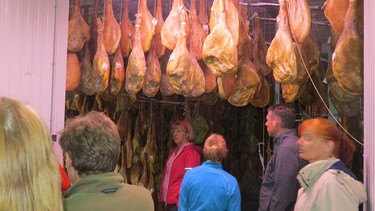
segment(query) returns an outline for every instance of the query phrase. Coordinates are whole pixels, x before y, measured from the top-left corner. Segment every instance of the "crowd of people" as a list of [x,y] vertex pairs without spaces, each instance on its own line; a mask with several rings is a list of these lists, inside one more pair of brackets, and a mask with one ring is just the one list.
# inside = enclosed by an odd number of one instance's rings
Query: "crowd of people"
[[[120,147],[121,141],[116,124],[103,113],[95,111],[67,120],[59,138],[59,143],[62,149],[64,160],[64,166],[60,165],[55,154],[49,129],[35,110],[26,104],[6,97],[0,97],[0,173],[0,210],[135,210],[150,211],[155,210],[155,204],[150,191],[143,187],[125,183],[123,176],[115,171],[121,151]],[[356,146],[343,135],[334,123],[325,118],[315,118],[302,121],[296,131],[295,123],[296,115],[293,106],[286,104],[275,104],[268,107],[265,125],[268,133],[273,140],[273,153],[267,165],[259,196],[259,211],[306,210],[357,210],[367,199],[366,188],[348,168]],[[222,163],[228,154],[227,142],[222,134],[213,133],[208,136],[202,147],[194,144],[194,131],[191,124],[185,120],[178,120],[171,125],[172,138],[175,145],[171,151],[165,164],[160,187],[159,199],[167,211],[188,210],[224,210],[237,211],[241,210],[241,192],[236,178],[224,169]]]

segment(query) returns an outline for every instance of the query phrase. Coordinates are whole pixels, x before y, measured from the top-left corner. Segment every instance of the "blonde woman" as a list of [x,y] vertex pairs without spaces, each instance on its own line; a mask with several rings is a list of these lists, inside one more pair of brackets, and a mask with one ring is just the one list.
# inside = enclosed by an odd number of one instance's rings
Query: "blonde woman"
[[0,189],[0,210],[38,210],[42,211],[46,210],[57,211],[63,210],[62,205],[61,180],[58,162],[53,150],[52,140],[48,129],[44,122],[41,118],[30,106],[8,98],[0,97]]
[[240,189],[236,178],[224,170],[221,162],[225,159],[228,153],[226,142],[222,135],[213,133],[205,140],[203,151],[203,156],[206,161],[200,166],[187,171],[183,179],[180,192],[179,211],[197,210],[206,211],[220,210],[237,211],[241,211],[241,198]]

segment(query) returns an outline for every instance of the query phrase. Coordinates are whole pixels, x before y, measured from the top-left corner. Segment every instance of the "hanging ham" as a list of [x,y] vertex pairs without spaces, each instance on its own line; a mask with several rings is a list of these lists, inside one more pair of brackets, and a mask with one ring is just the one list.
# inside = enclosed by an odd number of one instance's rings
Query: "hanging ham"
[[136,14],[136,20],[133,33],[132,40],[132,50],[129,56],[126,71],[125,84],[125,88],[128,93],[134,95],[138,93],[142,87],[144,82],[146,70],[146,61],[144,52],[142,48],[141,37],[140,26],[141,28],[142,14]]
[[109,85],[110,91],[111,94],[117,96],[123,86],[124,82],[124,77],[125,73],[123,56],[122,56],[120,47],[118,48],[115,53],[115,55],[112,62],[111,68],[110,81]]
[[140,27],[141,41],[142,47],[144,52],[148,52],[151,44],[151,42],[155,33],[155,25],[157,24],[157,20],[151,15],[147,6],[147,0],[138,0],[138,14],[141,14],[142,16]]
[[103,32],[104,28],[103,23],[99,17],[97,18],[98,34],[97,50],[93,60],[93,77],[92,82],[95,88],[96,92],[96,93],[101,94],[105,91],[108,86],[110,73],[110,63],[109,58],[104,45],[104,37]]
[[288,8],[287,6],[290,30],[293,38],[296,42],[300,43],[304,42],[308,35],[309,35],[311,24],[311,15],[309,6],[307,0],[288,0]]
[[174,92],[171,83],[170,83],[166,72],[166,68],[171,52],[169,49],[166,49],[166,53],[164,57],[162,57],[160,61],[161,71],[161,78],[160,91],[163,97],[164,96],[169,96],[174,95]]
[[198,61],[201,68],[204,74],[205,82],[205,93],[210,93],[214,91],[217,87],[217,78],[207,66],[201,59],[200,61]]
[[341,88],[333,74],[331,65],[329,65],[326,72],[325,78],[329,87],[329,89],[332,95],[339,101],[343,102],[343,103],[347,102],[351,102],[360,101],[361,96],[356,95],[352,95]]
[[222,77],[218,77],[217,80],[218,90],[218,94],[221,99],[226,100],[233,94],[235,85],[234,87],[235,82],[236,74],[231,74],[233,75],[230,75]]
[[320,50],[319,46],[316,41],[313,37],[312,35],[309,35],[303,43],[299,43],[293,42],[293,46],[296,56],[297,70],[297,74],[296,78],[293,82],[293,83],[302,84],[306,83],[309,79],[309,75],[313,75],[313,73],[319,69],[320,65],[320,56],[321,58]]
[[[210,26],[211,32],[206,38],[204,42],[203,49],[203,59],[206,64],[211,71],[218,77],[222,77],[227,76],[233,74],[237,71],[237,63],[238,57],[237,52],[238,30],[238,17],[234,15],[237,18],[233,20],[233,23],[237,23],[237,36],[233,36],[228,26],[232,24],[227,18],[226,12],[224,5],[224,0],[215,0],[211,10]],[[233,14],[237,14],[236,12]]]
[[194,87],[194,79],[195,67],[192,61],[192,55],[189,51],[188,46],[189,35],[188,37],[189,30],[189,26],[187,13],[185,9],[180,12],[180,23],[181,25],[176,46],[172,52],[169,58],[167,65],[166,71],[168,79],[173,89],[175,94],[184,95],[190,93]]
[[120,42],[121,34],[121,29],[114,15],[113,11],[113,7],[112,0],[106,0],[104,15],[104,33],[103,31],[104,39],[104,45],[108,55],[110,55],[114,54],[118,47]]
[[167,48],[171,50],[175,48],[177,41],[177,37],[179,33],[180,25],[180,17],[179,19],[180,14],[183,9],[184,3],[183,5],[183,0],[174,0],[173,3],[171,10],[168,15],[162,28],[161,32],[162,44]]
[[82,59],[80,64],[81,70],[81,78],[80,85],[82,92],[86,95],[93,95],[95,92],[96,91],[94,86],[93,85],[92,81],[93,75],[93,66],[91,60],[90,61],[91,55],[88,45],[86,45],[84,49],[84,55]]
[[274,37],[270,45],[266,56],[267,64],[271,67],[273,71],[273,75],[276,81],[280,83],[285,82],[291,82],[296,79],[297,73],[297,68],[295,52],[292,46],[292,40],[289,28],[286,2],[283,0],[279,0],[279,13],[277,17],[278,28]]
[[74,5],[72,9],[72,14],[70,19],[68,23],[68,51],[73,52],[77,52],[81,51],[84,45],[90,38],[90,30],[88,25],[85,21],[81,15],[80,10],[80,2],[79,0],[75,0]]
[[154,16],[157,21],[157,23],[155,26],[155,34],[153,39],[155,43],[156,53],[159,59],[160,58],[163,56],[164,56],[166,48],[162,43],[161,31],[164,24],[162,1],[163,0],[155,0],[154,9]]
[[71,91],[75,90],[78,86],[80,82],[81,72],[80,68],[80,64],[77,55],[74,53],[68,53],[67,56],[66,78],[66,91]]
[[[237,46],[238,58],[240,59],[244,56],[248,57],[248,56],[253,54],[253,49],[250,40],[250,34],[249,36],[250,29],[249,12],[248,7],[242,6],[239,5],[239,1],[238,3],[237,0],[233,1],[234,5],[237,6],[238,14],[238,21],[239,25],[238,27],[239,33]],[[246,4],[248,3],[245,1],[241,1]]]
[[134,131],[134,135],[132,140],[133,152],[132,151],[133,156],[132,163],[130,171],[130,178],[131,184],[135,185],[139,185],[142,169],[141,154],[142,146],[143,148],[142,142],[141,131],[142,127],[140,119],[141,114],[139,112],[136,119]]
[[124,58],[129,56],[131,50],[132,42],[131,44],[131,39],[133,27],[133,25],[129,17],[129,1],[131,0],[124,0],[124,9],[122,14],[121,19],[120,27],[121,31],[120,46],[122,55]]
[[340,37],[337,42],[335,50],[332,55],[332,68],[334,75],[337,80],[339,84],[344,90],[353,95],[363,95],[363,61],[364,57],[363,53],[364,49],[363,42],[361,38],[358,33],[357,25],[356,24],[358,19],[357,10],[357,0],[351,0],[345,17],[345,22],[344,29]]
[[193,83],[194,83],[192,91],[190,93],[183,95],[188,98],[194,97],[198,97],[202,95],[205,91],[205,77],[203,71],[200,66],[198,62],[192,53],[190,51],[190,56],[194,69],[193,68],[194,74]]
[[234,84],[234,90],[233,92],[228,99],[228,101],[231,105],[240,107],[241,106],[245,106],[249,104],[254,95],[258,90],[260,82],[260,78],[257,72],[257,70],[255,66],[248,58],[244,57],[241,62],[241,64],[238,69]]
[[[346,14],[349,4],[349,0],[326,0],[323,6],[324,14],[334,31],[335,31],[340,34],[341,34],[344,29],[345,14]],[[356,1],[357,6],[358,18],[358,30],[359,34],[363,34],[364,17],[364,13],[363,9],[364,7],[363,2],[364,4],[363,0],[360,0]]]
[[206,37],[207,36],[202,24],[198,18],[197,13],[196,4],[196,0],[191,0],[191,2],[189,12],[190,26],[191,24],[190,31],[190,38],[189,49],[196,59],[197,60],[203,59],[202,58],[203,44]]
[[253,62],[255,66],[259,68],[259,73],[264,76],[266,76],[273,70],[267,65],[266,61],[266,57],[268,49],[268,47],[265,41],[265,40],[261,26],[260,19],[258,12],[255,12],[253,16],[254,16],[254,23],[255,21],[253,33],[251,33],[253,38],[252,40],[253,58]]
[[159,61],[157,55],[156,50],[156,46],[154,42],[152,40],[150,49],[147,56],[146,63],[146,69],[145,80],[142,87],[142,91],[145,96],[150,97],[154,97],[158,92],[160,87],[161,79],[161,69]]
[[266,77],[261,76],[260,82],[261,80],[260,88],[254,95],[250,102],[250,103],[252,106],[262,108],[268,105],[270,101],[270,87],[268,81],[264,78]]
[[232,0],[214,0],[211,7],[209,25],[211,32],[217,24],[221,25],[224,21],[218,19],[221,19],[220,14],[223,13],[225,14],[224,18],[226,26],[228,30],[232,36],[233,40],[236,45],[238,44],[239,28],[239,24],[238,11],[235,4],[234,4]]
[[296,83],[281,83],[282,97],[285,102],[288,103],[294,102],[296,100],[300,97],[299,93],[301,93],[300,91],[301,85]]
[[91,61],[92,61],[95,55],[95,53],[97,50],[97,45],[98,29],[97,22],[99,7],[99,0],[95,0],[94,5],[93,14],[91,23],[90,28],[90,39],[88,42],[89,47],[90,51],[90,57]]
[[206,1],[204,0],[200,0],[199,5],[199,19],[203,25],[203,26],[205,33],[206,38],[210,32],[209,23],[208,13],[207,13],[206,9],[207,9],[206,5]]

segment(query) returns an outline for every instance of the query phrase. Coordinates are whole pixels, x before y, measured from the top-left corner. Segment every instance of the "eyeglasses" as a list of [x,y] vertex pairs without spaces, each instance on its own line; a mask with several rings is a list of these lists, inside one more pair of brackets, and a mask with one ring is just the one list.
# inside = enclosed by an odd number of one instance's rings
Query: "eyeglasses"
[[171,134],[172,133],[176,132],[179,133],[187,132],[187,130],[186,130],[175,129],[171,130]]

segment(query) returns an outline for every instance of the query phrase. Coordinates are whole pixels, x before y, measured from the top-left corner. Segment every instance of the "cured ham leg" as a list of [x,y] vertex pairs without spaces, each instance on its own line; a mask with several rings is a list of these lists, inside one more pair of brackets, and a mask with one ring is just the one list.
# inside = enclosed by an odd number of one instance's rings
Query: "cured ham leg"
[[307,0],[288,0],[288,16],[291,33],[296,42],[301,43],[305,41],[310,32],[311,22],[311,15],[309,6]]
[[161,78],[160,91],[163,96],[170,96],[174,95],[174,92],[171,83],[170,83],[166,72],[166,68],[171,52],[168,48],[165,55],[160,61],[161,71]]
[[266,76],[273,70],[267,65],[266,61],[266,57],[268,49],[268,47],[265,41],[263,33],[261,26],[260,19],[257,11],[254,14],[254,20],[255,24],[254,25],[254,29],[252,33],[253,41],[252,39],[253,51],[253,62],[255,66],[259,68],[259,73],[264,76]]
[[148,9],[147,4],[147,0],[138,0],[138,14],[141,14],[142,16],[140,27],[141,40],[142,48],[144,52],[148,52],[150,48],[151,42],[155,33],[155,25],[157,24],[157,20],[152,16]]
[[268,82],[265,78],[261,76],[261,83],[260,88],[254,95],[250,102],[250,103],[252,106],[262,108],[268,105],[270,101],[270,87]]
[[182,0],[174,0],[173,3],[171,10],[168,15],[162,28],[161,32],[162,44],[167,48],[171,50],[175,48],[177,41],[177,37],[179,33],[180,27],[180,23],[179,14],[180,14],[182,10],[184,5]]
[[124,62],[123,57],[121,53],[121,49],[119,48],[118,48],[115,53],[111,67],[110,83],[110,93],[113,95],[117,96],[123,86],[124,82],[124,77],[125,73],[124,66]]
[[197,13],[196,4],[196,0],[191,0],[191,3],[189,11],[189,17],[191,26],[190,29],[190,38],[189,49],[196,59],[197,60],[203,59],[202,58],[203,44],[206,37],[207,36],[202,24],[198,18]]
[[90,61],[92,61],[95,55],[95,53],[97,50],[98,28],[97,23],[97,22],[99,7],[99,0],[95,0],[94,4],[94,8],[93,12],[92,21],[90,27],[90,40],[88,41],[90,52],[91,52]]
[[287,7],[285,0],[279,0],[279,13],[277,17],[278,25],[278,29],[270,45],[266,56],[267,64],[272,68],[274,77],[277,82],[282,83],[282,82],[286,83],[294,81],[297,75],[297,70],[296,57],[295,52],[292,46],[292,40],[289,28],[288,20]]
[[198,61],[201,68],[204,74],[205,82],[205,93],[210,93],[214,91],[217,87],[217,78],[208,68],[206,64],[201,60],[199,61]]
[[249,59],[245,58],[241,61],[241,64],[237,72],[237,75],[235,79],[234,86],[234,90],[233,92],[228,99],[228,102],[234,106],[245,106],[249,104],[254,95],[258,90],[260,82],[260,78],[257,72],[257,70],[253,63],[249,60]]
[[166,48],[162,43],[161,31],[164,24],[163,13],[162,4],[162,0],[155,0],[154,11],[154,16],[157,21],[157,23],[155,26],[155,34],[153,39],[155,43],[156,53],[158,57],[159,58],[161,58],[163,56],[164,56]]
[[104,28],[103,23],[99,17],[97,18],[98,34],[97,50],[93,60],[93,78],[92,82],[95,88],[96,92],[96,93],[100,94],[104,93],[104,92],[108,86],[110,73],[110,63],[108,55],[105,48],[103,39],[104,37],[103,32]]
[[340,37],[337,42],[336,47],[332,56],[332,67],[333,73],[339,84],[344,90],[353,95],[363,95],[363,61],[364,57],[363,53],[364,49],[363,42],[361,38],[358,33],[357,25],[356,24],[358,19],[357,10],[357,0],[350,0],[348,9],[345,18],[345,22],[344,29]]
[[189,94],[193,90],[194,86],[194,79],[195,67],[192,61],[192,56],[189,51],[188,46],[188,41],[189,37],[188,36],[189,30],[188,19],[187,14],[185,8],[180,14],[181,25],[176,46],[169,58],[167,65],[166,71],[168,79],[175,93],[182,95]]
[[68,51],[73,52],[77,52],[81,51],[84,45],[90,38],[90,30],[88,25],[85,21],[81,15],[80,10],[80,1],[78,0],[74,0],[74,5],[72,9],[72,13],[71,18],[68,23]]
[[203,25],[203,26],[205,33],[205,37],[207,37],[210,32],[209,24],[209,20],[208,15],[206,9],[207,9],[206,5],[206,1],[204,0],[200,0],[199,3],[199,19]]
[[161,69],[159,61],[157,56],[155,43],[152,40],[150,49],[147,56],[146,63],[146,67],[145,82],[143,83],[142,90],[143,94],[148,97],[154,97],[158,92],[160,87],[161,79]]
[[226,100],[233,94],[234,90],[234,86],[235,82],[236,74],[226,76],[217,78],[218,90],[218,94],[220,98]]
[[124,0],[124,9],[121,17],[121,21],[120,25],[121,31],[120,46],[122,55],[124,58],[129,56],[131,50],[132,42],[131,44],[131,39],[133,27],[133,25],[130,19],[129,18],[129,1],[131,0]]
[[[204,42],[203,49],[203,59],[206,64],[211,71],[218,77],[222,77],[227,76],[233,74],[237,71],[237,64],[238,56],[237,52],[238,30],[236,38],[231,32],[228,27],[225,10],[224,4],[223,0],[214,0],[218,3],[213,13],[211,9],[211,13],[210,24],[211,32],[206,38]],[[211,19],[215,19],[214,23],[211,23]],[[238,23],[238,18],[236,20]],[[214,9],[214,3],[213,6]]]
[[94,86],[93,85],[92,81],[93,75],[93,66],[91,60],[90,61],[91,56],[90,51],[88,45],[86,45],[86,47],[84,49],[84,54],[83,59],[82,59],[80,64],[81,70],[81,76],[80,87],[82,91],[85,95],[93,95],[95,92],[96,91]]
[[138,93],[142,87],[144,82],[146,71],[146,62],[144,53],[142,48],[140,27],[142,16],[143,15],[137,14],[132,39],[132,50],[129,56],[128,62],[126,70],[125,84],[125,88],[128,93],[134,95]]
[[112,0],[106,0],[104,16],[104,33],[103,31],[104,38],[104,45],[107,52],[110,55],[114,54],[118,47],[120,42],[121,34],[121,29],[114,15],[113,11],[113,7]]
[[[323,6],[324,14],[333,29],[336,33],[340,34],[343,32],[344,28],[345,15],[349,6],[349,1],[351,0],[326,0]],[[358,32],[359,34],[363,34],[364,19],[364,1],[362,0],[358,0],[356,1],[358,16],[358,21],[357,19],[358,28]]]
[[78,86],[80,82],[81,72],[80,68],[80,64],[77,55],[74,53],[68,53],[67,56],[67,60],[66,79],[66,91],[71,91],[75,90]]

